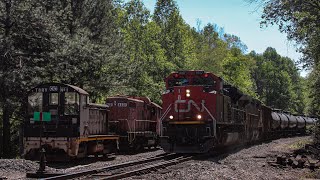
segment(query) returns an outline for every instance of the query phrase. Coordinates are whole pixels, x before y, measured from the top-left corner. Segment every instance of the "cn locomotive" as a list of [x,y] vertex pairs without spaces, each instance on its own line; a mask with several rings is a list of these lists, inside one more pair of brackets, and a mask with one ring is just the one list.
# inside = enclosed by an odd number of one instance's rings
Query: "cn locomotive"
[[105,105],[89,103],[89,94],[84,90],[78,87],[71,85],[59,83],[46,83],[38,86],[30,90],[28,94],[28,110],[23,128],[23,142],[24,146],[23,154],[26,159],[34,159],[38,158],[38,153],[43,147],[46,151],[47,160],[54,160],[63,161],[68,159],[84,157],[88,155],[108,155],[109,153],[116,152],[118,148],[118,142],[119,136],[109,131],[108,114],[108,106]]
[[202,71],[180,71],[170,74],[165,80],[166,86],[166,90],[162,96],[162,104],[163,111],[161,119],[162,123],[161,131],[161,146],[166,152],[183,153],[204,153],[214,148],[254,142],[275,136],[301,134],[305,133],[306,126],[313,124],[318,119],[291,114],[278,110],[274,110],[264,105],[258,100],[243,93],[237,88],[229,84],[221,78],[213,74]]
[[159,143],[160,128],[159,127],[160,123],[161,107],[146,97],[115,96],[113,97],[109,97],[106,102],[110,109],[109,116],[110,129],[118,135],[119,135],[119,145],[120,151],[137,151],[141,150],[145,147],[151,148],[152,147],[157,147]]

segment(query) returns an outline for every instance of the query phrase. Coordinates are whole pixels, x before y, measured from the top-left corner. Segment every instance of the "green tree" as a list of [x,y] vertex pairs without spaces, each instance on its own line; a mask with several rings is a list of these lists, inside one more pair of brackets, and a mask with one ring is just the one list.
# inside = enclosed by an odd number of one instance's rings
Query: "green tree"
[[257,94],[259,98],[269,106],[285,110],[289,110],[294,113],[303,113],[304,107],[304,99],[302,83],[298,70],[292,60],[286,57],[282,57],[277,53],[275,49],[268,47],[262,55],[257,54],[251,51],[250,56],[255,59],[256,67],[252,73],[257,89]]
[[125,65],[127,62],[124,53],[124,48],[120,34],[116,23],[117,17],[117,6],[113,1],[97,0],[69,0],[58,3],[49,1],[44,5],[52,7],[48,12],[55,21],[55,25],[58,29],[60,45],[53,54],[54,61],[50,64],[51,68],[48,72],[48,76],[51,76],[50,80],[59,81],[76,85],[85,89],[90,92],[91,98],[95,101],[104,99],[106,94],[113,88],[121,83],[121,81],[126,80],[126,72]]
[[[320,46],[320,32],[320,23],[319,25],[320,17],[319,11],[320,9],[320,2],[317,0],[310,0],[306,1],[296,0],[248,0],[251,2],[262,2],[264,10],[262,17],[263,19],[261,23],[264,25],[270,25],[277,24],[281,32],[287,33],[288,39],[294,41],[300,45],[299,51],[303,53],[301,61],[304,67],[309,67],[313,74],[318,74],[320,58],[320,54],[319,50]],[[313,77],[311,82],[314,83],[311,87],[313,89],[309,92],[315,92],[319,91],[318,87],[316,82],[320,81],[318,77]],[[312,100],[315,104],[320,104],[320,97],[317,93],[313,93]],[[314,105],[316,106],[308,108],[309,109],[315,108],[319,105]],[[313,112],[318,111],[314,109]]]
[[236,48],[232,48],[225,59],[223,61],[223,78],[229,82],[242,90],[243,92],[252,96],[256,96],[254,89],[254,86],[253,81],[251,77],[251,69],[252,71],[254,65],[254,61],[248,56],[246,56],[242,54],[240,49]]
[[39,83],[43,77],[46,69],[46,65],[50,58],[50,54],[57,45],[50,40],[54,33],[50,25],[51,23],[43,13],[45,9],[38,6],[36,2],[26,0],[24,1],[11,1],[9,0],[0,2],[0,76],[0,83],[1,87],[0,92],[0,101],[2,111],[3,131],[3,157],[9,157],[13,155],[16,149],[12,149],[12,146],[18,144],[18,136],[16,135],[11,136],[11,134],[17,134],[19,121],[23,116],[22,106],[26,92],[35,83]]

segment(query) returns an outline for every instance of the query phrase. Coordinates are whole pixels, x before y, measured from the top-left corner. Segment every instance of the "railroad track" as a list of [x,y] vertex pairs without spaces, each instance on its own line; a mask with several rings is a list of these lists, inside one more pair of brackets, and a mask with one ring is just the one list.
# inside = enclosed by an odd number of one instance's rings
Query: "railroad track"
[[[160,155],[153,157],[143,159],[119,164],[100,168],[91,170],[87,170],[74,173],[67,174],[46,178],[44,180],[72,179],[76,178],[83,179],[89,179],[87,178],[94,179],[118,179],[133,176],[138,174],[142,174],[148,173],[155,170],[190,160],[192,159],[192,156],[183,156],[175,154],[169,154],[165,153]],[[152,162],[156,161],[162,161],[156,164],[148,165],[143,165]],[[129,167],[134,170],[123,170]],[[135,169],[134,166],[141,166]]]

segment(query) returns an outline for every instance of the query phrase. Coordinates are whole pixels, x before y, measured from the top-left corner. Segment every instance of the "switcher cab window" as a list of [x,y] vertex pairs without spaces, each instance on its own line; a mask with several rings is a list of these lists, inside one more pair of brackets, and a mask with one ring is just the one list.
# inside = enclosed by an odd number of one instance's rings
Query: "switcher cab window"
[[75,92],[65,92],[65,103],[64,114],[67,115],[78,115],[79,113],[79,94]]
[[33,115],[34,112],[42,112],[43,106],[43,93],[32,93],[32,94],[28,96],[28,114]]
[[59,93],[50,93],[49,98],[49,104],[52,105],[58,105],[59,103]]

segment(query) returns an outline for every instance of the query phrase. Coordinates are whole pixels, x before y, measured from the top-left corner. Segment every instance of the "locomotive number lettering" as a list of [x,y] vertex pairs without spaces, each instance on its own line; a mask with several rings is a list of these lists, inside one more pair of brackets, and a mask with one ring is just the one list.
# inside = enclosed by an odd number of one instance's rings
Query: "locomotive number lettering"
[[127,103],[118,103],[118,107],[127,107]]
[[50,92],[54,92],[58,91],[58,87],[56,86],[50,86],[49,88]]
[[35,91],[38,92],[43,92],[41,93],[45,92],[48,92],[48,89],[46,88],[35,88]]
[[[181,100],[181,96],[179,94],[178,99],[179,100],[176,100],[174,104],[175,106],[175,111],[178,112],[190,112],[191,108],[191,106],[194,106],[198,111],[203,112],[204,110],[204,106],[205,100],[202,100],[201,104],[201,108],[192,100]],[[187,109],[180,109],[180,107],[178,107],[178,104],[187,104]]]
[[68,88],[66,87],[60,87],[60,92],[68,92]]

